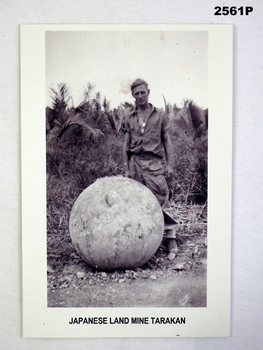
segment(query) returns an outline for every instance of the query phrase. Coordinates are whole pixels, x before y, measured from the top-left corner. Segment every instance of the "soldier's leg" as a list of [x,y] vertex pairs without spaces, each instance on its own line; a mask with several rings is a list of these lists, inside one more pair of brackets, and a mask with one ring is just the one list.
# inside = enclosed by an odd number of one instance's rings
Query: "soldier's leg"
[[135,155],[132,155],[129,161],[130,178],[144,184],[144,181],[142,176],[142,172],[141,165],[138,159]]
[[[158,200],[163,210],[164,220],[165,228],[164,226],[165,234],[164,238],[166,238],[168,242],[168,258],[171,260],[175,258],[177,254],[178,249],[176,241],[176,230],[177,222],[173,219],[171,215],[171,211],[169,203],[169,191],[167,183],[163,171],[162,164],[157,160],[160,167],[160,172],[156,171],[157,165],[151,161],[148,165],[148,171],[145,171],[144,167],[143,177],[145,184],[154,194]],[[154,171],[150,170],[154,169]]]

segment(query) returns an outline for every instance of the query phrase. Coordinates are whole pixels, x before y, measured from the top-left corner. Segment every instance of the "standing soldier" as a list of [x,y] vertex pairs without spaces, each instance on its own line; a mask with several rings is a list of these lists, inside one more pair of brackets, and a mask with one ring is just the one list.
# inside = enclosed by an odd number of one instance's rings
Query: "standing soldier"
[[[165,228],[165,236],[168,241],[168,259],[173,260],[177,253],[176,235],[175,231],[176,223],[169,213],[169,191],[165,177],[171,177],[173,172],[172,165],[172,146],[168,130],[169,128],[168,119],[163,111],[156,108],[148,102],[150,91],[146,82],[141,79],[136,79],[131,86],[132,95],[135,100],[135,108],[131,108],[127,114],[125,120],[125,137],[123,149],[123,153],[125,170],[125,176],[133,179],[142,183],[150,189],[156,197],[163,209]],[[166,160],[166,166],[164,167],[162,159],[165,154]]]

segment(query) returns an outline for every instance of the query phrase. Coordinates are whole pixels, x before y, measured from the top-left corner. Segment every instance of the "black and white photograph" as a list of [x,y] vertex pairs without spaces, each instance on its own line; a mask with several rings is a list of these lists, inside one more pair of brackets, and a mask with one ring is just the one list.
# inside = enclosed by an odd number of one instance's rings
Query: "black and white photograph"
[[245,3],[198,0],[173,1],[61,0],[0,1],[1,114],[1,175],[0,182],[1,204],[1,289],[1,308],[0,348],[7,350],[143,350],[233,350],[262,349],[263,340],[262,273],[263,148],[262,27],[263,1],[251,0]]
[[[229,280],[230,269],[231,113],[231,87],[232,27],[205,25],[108,25],[80,25],[76,26],[58,25],[26,26],[22,27],[22,113],[25,117],[22,124],[23,204],[23,244],[24,336],[69,337],[147,337],[151,333],[152,337],[223,336],[229,334],[230,289]],[[31,98],[32,93],[38,102],[33,106]],[[35,139],[38,144],[37,148],[29,147]],[[34,168],[34,178],[26,176]],[[226,128],[223,135],[217,132],[222,127]],[[32,216],[38,219],[32,228]],[[30,133],[29,124],[34,126],[34,133]],[[221,99],[226,102],[218,109]],[[34,120],[34,114],[42,117]]]
[[207,227],[208,115],[208,31],[121,31],[50,31],[46,31],[46,79],[47,101],[46,111],[47,191],[47,261],[48,307],[206,307],[207,282]]

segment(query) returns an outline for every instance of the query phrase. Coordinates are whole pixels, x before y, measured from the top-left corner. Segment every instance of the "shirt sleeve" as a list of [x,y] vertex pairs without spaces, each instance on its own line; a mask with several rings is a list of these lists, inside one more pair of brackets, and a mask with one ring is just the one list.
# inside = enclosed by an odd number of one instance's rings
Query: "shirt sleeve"
[[131,116],[134,111],[134,108],[129,108],[125,110],[124,119],[124,131],[127,132],[131,132],[131,128],[130,121]]

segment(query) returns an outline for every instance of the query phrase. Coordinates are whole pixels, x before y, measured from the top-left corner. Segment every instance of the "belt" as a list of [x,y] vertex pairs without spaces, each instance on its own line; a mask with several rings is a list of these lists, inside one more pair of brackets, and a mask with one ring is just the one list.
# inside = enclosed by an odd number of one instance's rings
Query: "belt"
[[146,153],[134,153],[134,156],[139,157],[141,159],[145,160],[149,160],[154,158],[158,158],[161,159],[162,157],[149,153],[145,152]]

